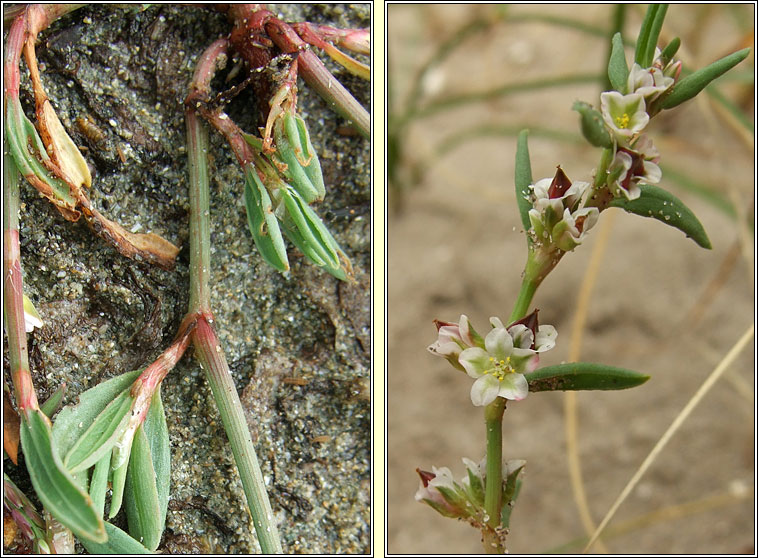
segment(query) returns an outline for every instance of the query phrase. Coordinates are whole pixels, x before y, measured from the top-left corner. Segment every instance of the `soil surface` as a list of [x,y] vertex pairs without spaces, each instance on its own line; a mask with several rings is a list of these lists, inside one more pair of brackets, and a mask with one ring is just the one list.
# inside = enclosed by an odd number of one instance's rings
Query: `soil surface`
[[[80,392],[106,379],[148,365],[171,342],[188,304],[188,196],[183,103],[196,61],[209,44],[232,29],[225,15],[211,9],[160,4],[145,8],[92,5],[68,15],[43,33],[37,48],[46,90],[62,121],[93,169],[92,206],[133,232],[154,232],[181,247],[175,270],[165,271],[123,258],[82,223],[69,223],[28,185],[22,186],[21,245],[25,287],[46,325],[29,336],[33,377],[42,402],[66,381],[66,404],[75,402]],[[243,208],[243,173],[221,136],[211,131],[211,291],[216,326],[245,408],[285,550],[300,553],[365,553],[370,546],[370,241],[371,212],[370,141],[346,132],[347,122],[330,111],[326,104],[300,80],[298,102],[321,160],[328,198],[316,209],[352,261],[356,283],[343,283],[311,266],[292,246],[288,251],[292,270],[284,275],[267,266],[254,247]],[[236,467],[210,390],[196,361],[188,354],[164,381],[162,391],[171,438],[172,458],[171,497],[164,539],[159,549],[170,552],[247,553],[259,551]],[[370,5],[271,5],[287,21],[308,21],[340,27],[371,27]],[[249,87],[227,107],[228,114],[245,130],[255,131],[262,102]],[[326,65],[366,108],[370,106],[370,86],[322,56]],[[15,467],[6,459],[5,470],[32,496],[23,461]],[[212,84],[217,92],[230,87],[224,79],[237,61],[232,59]],[[85,133],[75,122],[87,116],[100,132]],[[33,99],[27,86],[21,97],[29,115],[33,115]],[[115,522],[124,526],[123,512]]]
[[[470,379],[424,349],[437,339],[433,319],[455,321],[465,313],[480,332],[487,330],[489,316],[507,318],[517,297],[527,246],[516,207],[513,181],[516,132],[529,127],[533,179],[552,177],[559,163],[571,180],[589,180],[600,153],[581,139],[572,103],[579,99],[599,106],[599,85],[588,83],[496,97],[452,108],[413,122],[405,131],[397,182],[392,185],[388,227],[387,550],[394,555],[481,553],[480,535],[463,522],[446,519],[413,498],[420,481],[414,469],[447,466],[459,480],[466,473],[460,457],[481,460],[485,450],[483,411],[470,403]],[[566,255],[538,291],[533,302],[542,323],[553,324],[559,332],[557,347],[540,358],[543,366],[567,360],[579,294],[597,244],[607,237],[584,328],[580,359],[643,371],[652,377],[644,386],[627,391],[578,393],[579,454],[590,512],[597,525],[666,429],[727,352],[754,322],[754,263],[753,236],[754,167],[752,135],[703,96],[651,121],[649,133],[662,154],[663,186],[694,210],[711,239],[713,250],[706,250],[662,222],[608,209],[583,245]],[[616,514],[604,542],[609,553],[754,553],[755,512],[754,345],[752,341],[684,423]],[[605,29],[612,19],[609,5],[514,6],[508,7],[504,21],[481,28],[463,40],[442,63],[433,65],[423,81],[421,108],[447,97],[540,78],[600,73],[607,55],[606,38],[545,21],[549,16]],[[563,393],[539,393],[509,404],[504,417],[504,458],[527,460],[524,484],[512,515],[507,544],[511,553],[580,552],[582,545],[562,546],[584,535],[568,473]],[[476,16],[492,20],[496,6],[391,6],[387,28],[393,115],[402,114],[413,77],[444,41]],[[671,5],[662,38],[682,37],[680,56],[688,68],[697,68],[752,43],[753,7]],[[752,56],[718,87],[753,122]],[[694,189],[683,187],[676,175],[683,174],[735,207],[745,221],[740,223]],[[482,124],[490,127],[437,158],[434,151],[444,142]],[[625,37],[636,37],[643,6],[629,7]]]

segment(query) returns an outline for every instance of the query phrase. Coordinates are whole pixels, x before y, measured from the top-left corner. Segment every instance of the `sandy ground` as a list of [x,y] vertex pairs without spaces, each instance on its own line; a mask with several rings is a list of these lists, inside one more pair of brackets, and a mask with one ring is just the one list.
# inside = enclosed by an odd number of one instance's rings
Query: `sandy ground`
[[[543,321],[559,329],[558,347],[543,356],[541,364],[555,364],[567,359],[578,295],[594,249],[605,234],[608,238],[583,335],[581,359],[635,369],[652,375],[645,386],[623,392],[585,392],[578,394],[579,448],[589,508],[597,524],[672,421],[728,350],[754,321],[753,244],[731,217],[667,177],[666,167],[680,171],[731,200],[753,221],[753,150],[710,104],[698,100],[653,120],[649,130],[662,154],[664,177],[660,185],[673,191],[699,216],[714,247],[704,251],[680,232],[657,222],[609,209],[584,245],[564,258],[533,299]],[[479,461],[484,453],[483,412],[469,401],[470,379],[424,350],[436,337],[433,318],[454,321],[464,312],[481,332],[492,315],[506,319],[515,300],[526,251],[513,191],[514,136],[472,139],[433,163],[421,181],[406,189],[388,224],[388,401],[387,540],[389,553],[480,553],[479,535],[465,524],[444,518],[413,500],[418,484],[415,467],[449,466],[458,478],[464,475],[462,456]],[[749,553],[754,549],[754,347],[751,343],[671,440],[616,515],[612,525],[629,528],[604,541],[610,553]],[[568,474],[564,425],[564,393],[535,394],[507,409],[504,424],[505,457],[527,459],[524,487],[512,517],[508,546],[511,553],[542,553],[584,536]],[[598,72],[607,48],[601,38],[543,23],[504,23],[467,40],[427,81],[430,98],[547,76]],[[438,142],[472,125],[486,123],[574,132],[579,128],[570,104],[579,99],[598,104],[598,89],[592,84],[520,94],[440,113],[411,126],[404,149],[405,161],[426,161]],[[390,6],[389,15],[390,82],[397,99],[404,100],[410,79],[440,41],[473,15],[493,8]],[[753,16],[748,7],[739,20],[728,9],[672,5],[663,36],[682,36],[684,61],[697,67],[736,49]],[[529,142],[534,178],[549,177],[559,163],[572,180],[587,180],[600,152],[583,143],[559,141],[534,132]],[[564,16],[598,26],[609,20],[608,6],[519,7],[511,12]],[[732,84],[722,87],[733,98],[753,93]],[[627,22],[630,37],[641,19],[633,9]]]
[[[187,308],[189,251],[187,165],[183,103],[198,57],[217,38],[230,32],[226,15],[198,7],[165,4],[126,8],[100,4],[85,7],[63,19],[43,34],[38,49],[47,93],[77,144],[84,146],[94,175],[90,198],[97,209],[133,232],[153,232],[182,247],[175,270],[166,271],[125,259],[81,222],[69,223],[28,185],[22,185],[21,246],[25,288],[46,325],[29,336],[34,382],[42,401],[67,381],[66,405],[75,402],[79,393],[110,377],[147,366],[169,345]],[[243,202],[243,174],[229,147],[216,132],[210,132],[211,297],[216,326],[245,410],[285,550],[295,553],[362,553],[370,547],[370,411],[370,204],[371,198],[370,141],[337,130],[345,124],[301,79],[297,98],[320,158],[328,194],[317,210],[354,264],[356,283],[342,283],[318,270],[290,246],[291,273],[281,274],[263,262],[250,238]],[[172,476],[167,526],[161,552],[250,553],[258,550],[242,487],[213,397],[198,363],[188,354],[164,381],[162,390],[171,440]],[[288,21],[309,21],[344,27],[370,27],[370,5],[272,5]],[[247,88],[226,108],[231,118],[247,131],[257,130],[257,103],[268,102]],[[324,56],[329,69],[368,107],[370,103],[370,83],[348,74]],[[90,143],[76,126],[76,119],[88,115],[102,131],[104,140]],[[16,468],[6,459],[5,469],[23,489],[32,494],[23,460]],[[223,82],[234,61],[213,82],[214,92],[229,87]],[[24,90],[22,101],[32,115],[33,97]],[[123,512],[115,522],[125,525]]]

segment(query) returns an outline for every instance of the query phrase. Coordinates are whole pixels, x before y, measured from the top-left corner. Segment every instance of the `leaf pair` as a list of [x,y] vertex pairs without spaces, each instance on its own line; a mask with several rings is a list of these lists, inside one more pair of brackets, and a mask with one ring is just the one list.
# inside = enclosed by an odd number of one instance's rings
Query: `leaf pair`
[[[140,374],[139,370],[113,378],[83,393],[78,404],[61,410],[52,429],[41,411],[26,412],[22,424],[22,442],[30,474],[36,491],[46,508],[62,523],[73,531],[91,552],[106,552],[108,548],[117,553],[147,552],[157,548],[165,525],[170,475],[169,439],[160,396],[156,391],[145,422],[137,428],[133,441],[125,435],[132,411],[131,385]],[[125,500],[131,537],[102,520],[109,479],[113,488],[109,516],[114,517]]]
[[278,187],[273,193],[276,198],[272,198],[253,165],[249,164],[245,168],[245,202],[249,227],[255,243],[265,261],[280,271],[288,271],[289,264],[282,233],[314,263],[339,279],[346,280],[352,273],[350,262],[320,218],[306,202],[296,189],[282,181],[278,181]]
[[274,136],[276,148],[276,154],[287,167],[284,174],[291,184],[307,203],[320,202],[325,198],[325,187],[319,160],[311,142],[308,130],[303,119],[289,110],[285,110],[274,126]]

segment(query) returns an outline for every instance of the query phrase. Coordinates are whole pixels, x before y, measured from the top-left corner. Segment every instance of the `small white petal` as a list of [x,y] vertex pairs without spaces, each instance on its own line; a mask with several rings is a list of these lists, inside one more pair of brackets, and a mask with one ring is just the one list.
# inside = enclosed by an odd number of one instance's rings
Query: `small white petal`
[[495,400],[500,390],[500,382],[492,376],[488,375],[484,375],[473,383],[470,394],[472,402],[475,406],[485,406]]
[[461,352],[461,348],[457,343],[453,342],[449,342],[447,343],[435,343],[427,347],[428,351],[436,355],[443,356],[455,355]]
[[459,356],[458,361],[462,365],[469,376],[473,378],[478,378],[483,375],[490,365],[490,355],[484,350],[478,347],[474,347],[463,350]]
[[513,344],[516,349],[527,349],[531,347],[533,339],[532,331],[523,324],[517,324],[508,329],[508,332],[513,339]]
[[491,330],[487,335],[485,339],[485,345],[487,352],[498,360],[507,358],[513,352],[513,340],[508,331],[504,328],[497,327]]
[[557,331],[553,325],[540,325],[536,337],[535,346],[537,352],[543,352],[552,349],[555,345],[557,337]]
[[497,317],[490,317],[490,322],[493,328],[503,328],[504,330],[504,326],[501,320]]
[[508,374],[503,380],[499,382],[500,386],[498,396],[513,400],[522,400],[528,395],[528,383],[525,377],[521,374],[517,374]]

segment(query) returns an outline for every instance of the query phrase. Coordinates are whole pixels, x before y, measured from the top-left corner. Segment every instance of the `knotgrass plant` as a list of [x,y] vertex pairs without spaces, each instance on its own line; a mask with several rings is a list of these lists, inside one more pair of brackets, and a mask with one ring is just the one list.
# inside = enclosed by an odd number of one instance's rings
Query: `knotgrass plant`
[[[485,552],[504,552],[511,512],[517,497],[524,465],[521,460],[502,461],[502,423],[507,400],[521,400],[533,391],[626,389],[647,381],[647,375],[598,364],[572,363],[536,369],[540,353],[550,350],[556,343],[556,328],[539,324],[536,310],[527,314],[537,289],[566,253],[578,247],[606,209],[615,206],[629,213],[652,218],[679,229],[703,248],[710,248],[710,242],[700,222],[684,203],[666,190],[652,185],[661,181],[660,154],[646,134],[649,121],[661,111],[673,109],[698,95],[708,84],[748,57],[748,48],[725,57],[700,70],[682,76],[681,62],[674,60],[680,41],[675,38],[659,51],[657,45],[667,6],[656,5],[649,7],[635,45],[633,64],[628,64],[621,34],[613,34],[607,72],[610,89],[602,94],[596,106],[578,101],[573,107],[580,115],[582,136],[591,144],[603,150],[588,182],[571,182],[559,165],[554,177],[533,181],[526,132],[519,135],[516,157],[516,198],[522,225],[527,232],[528,258],[522,275],[523,283],[507,323],[493,317],[487,334],[478,334],[464,314],[457,323],[435,320],[439,339],[428,349],[474,379],[470,398],[474,405],[484,407],[487,447],[486,459],[479,464],[464,458],[468,475],[458,483],[448,468],[441,468],[428,472],[417,469],[422,481],[416,497],[443,515],[465,520],[480,531]],[[721,366],[682,414],[682,421],[723,370]],[[587,544],[591,546],[611,515],[615,506]],[[742,348],[753,333],[749,330],[734,350]],[[662,447],[676,428],[677,421],[660,442]],[[648,462],[637,473],[642,475]]]
[[[114,245],[123,256],[171,270],[179,249],[155,234],[132,233],[96,211],[85,192],[93,184],[87,162],[59,120],[42,85],[34,47],[38,35],[54,21],[82,5],[31,5],[12,15],[4,68],[5,76],[4,285],[9,361],[20,422],[21,448],[34,489],[44,509],[48,531],[28,501],[9,483],[5,501],[37,549],[73,552],[73,533],[91,553],[133,554],[156,551],[162,539],[169,500],[171,470],[168,428],[159,392],[163,380],[191,344],[213,394],[231,446],[261,549],[267,554],[283,552],[278,529],[247,422],[216,328],[211,305],[210,275],[211,267],[209,140],[198,113],[225,135],[242,168],[247,190],[256,185],[259,192],[246,195],[250,233],[265,261],[280,271],[289,271],[288,257],[280,229],[314,264],[342,280],[353,280],[352,264],[310,204],[325,199],[326,187],[306,122],[297,112],[297,76],[302,76],[333,108],[352,121],[360,134],[369,137],[369,114],[331,74],[308,45],[315,45],[352,72],[368,80],[369,67],[340,51],[338,47],[369,53],[368,29],[344,30],[302,22],[291,27],[262,5],[217,6],[228,14],[233,26],[230,36],[213,43],[199,60],[186,102],[187,152],[189,163],[189,308],[170,346],[149,366],[110,379],[80,394],[79,402],[53,415],[60,398],[56,396],[40,407],[33,384],[25,328],[39,319],[23,292],[18,223],[20,174],[58,209],[67,220],[76,221],[82,214],[95,232]],[[223,104],[251,83],[270,94],[270,110],[261,137],[245,134],[223,111]],[[214,99],[209,85],[219,63],[233,52],[240,53],[250,77]],[[36,128],[24,113],[20,96],[20,62],[22,50],[29,68],[36,104]],[[125,507],[129,533],[103,518],[110,486],[109,521]],[[57,523],[62,524],[67,539],[58,546]],[[283,79],[274,71],[277,60],[287,65]]]

